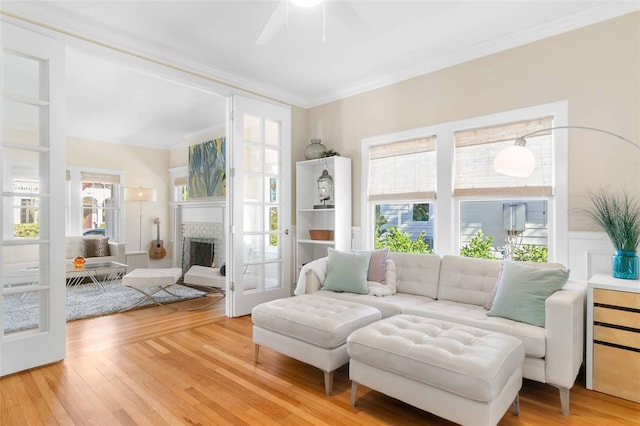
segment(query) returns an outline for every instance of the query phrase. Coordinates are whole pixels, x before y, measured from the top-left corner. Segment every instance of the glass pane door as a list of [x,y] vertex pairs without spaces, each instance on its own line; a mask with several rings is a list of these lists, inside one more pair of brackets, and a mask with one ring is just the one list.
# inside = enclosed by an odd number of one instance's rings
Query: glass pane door
[[2,191],[0,217],[0,257],[2,290],[0,294],[0,376],[62,359],[65,353],[65,307],[64,250],[60,249],[64,243],[64,142],[63,94],[64,54],[63,46],[51,39],[2,23],[2,139],[0,143],[0,186]]
[[232,316],[249,314],[252,307],[261,302],[290,295],[291,280],[290,275],[290,240],[288,236],[290,209],[290,111],[287,107],[236,97],[234,101],[234,140],[232,150],[234,172],[232,188],[230,192],[233,207],[231,211],[233,259],[234,264],[231,285],[232,291],[230,299]]

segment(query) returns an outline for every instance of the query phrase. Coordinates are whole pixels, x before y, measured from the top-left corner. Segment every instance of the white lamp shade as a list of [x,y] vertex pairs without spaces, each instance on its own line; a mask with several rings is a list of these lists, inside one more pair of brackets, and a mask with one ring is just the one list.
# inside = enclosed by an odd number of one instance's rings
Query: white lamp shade
[[157,199],[157,193],[156,189],[149,188],[145,188],[139,187],[141,188],[125,188],[124,196],[126,201],[148,201],[155,202]]
[[534,169],[536,164],[535,158],[533,154],[528,148],[521,146],[509,146],[500,150],[494,160],[494,170],[499,173],[509,176],[518,177],[526,177],[530,176]]

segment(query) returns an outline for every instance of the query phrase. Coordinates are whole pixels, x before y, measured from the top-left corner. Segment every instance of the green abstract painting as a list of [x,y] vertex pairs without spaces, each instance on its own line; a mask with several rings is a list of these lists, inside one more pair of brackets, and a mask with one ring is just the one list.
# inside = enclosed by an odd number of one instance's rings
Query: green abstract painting
[[188,190],[189,198],[218,197],[222,197],[226,195],[226,183],[225,154],[226,138],[224,137],[196,145],[189,146],[189,177]]

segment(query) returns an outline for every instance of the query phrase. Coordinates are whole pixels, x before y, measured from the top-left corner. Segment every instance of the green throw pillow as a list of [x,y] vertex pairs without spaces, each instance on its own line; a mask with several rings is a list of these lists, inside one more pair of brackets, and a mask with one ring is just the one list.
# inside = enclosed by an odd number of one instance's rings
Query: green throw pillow
[[370,257],[370,253],[348,253],[342,252],[328,247],[328,263],[327,272],[323,287],[326,290],[364,294],[368,294],[367,276]]
[[543,269],[524,265],[513,262],[505,262],[503,268],[501,277],[492,307],[488,314],[489,316],[506,318],[542,327],[545,327],[545,302],[548,297],[563,287],[569,277],[569,271],[565,269]]

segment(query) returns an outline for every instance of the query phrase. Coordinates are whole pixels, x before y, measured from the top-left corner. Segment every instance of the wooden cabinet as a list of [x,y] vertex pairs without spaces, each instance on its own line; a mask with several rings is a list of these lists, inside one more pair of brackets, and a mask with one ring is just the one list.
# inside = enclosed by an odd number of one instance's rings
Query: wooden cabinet
[[640,282],[636,280],[620,280],[597,274],[589,281],[587,323],[587,388],[640,403]]
[[[305,264],[315,259],[327,256],[327,248],[331,247],[338,250],[347,251],[351,249],[351,159],[335,156],[313,160],[303,161],[296,163],[296,254],[297,272]],[[333,193],[330,202],[331,208],[318,208],[323,205],[319,195],[318,180],[325,169],[333,180]],[[328,230],[333,231],[333,238],[325,240],[313,240],[310,235],[309,230]]]

